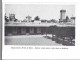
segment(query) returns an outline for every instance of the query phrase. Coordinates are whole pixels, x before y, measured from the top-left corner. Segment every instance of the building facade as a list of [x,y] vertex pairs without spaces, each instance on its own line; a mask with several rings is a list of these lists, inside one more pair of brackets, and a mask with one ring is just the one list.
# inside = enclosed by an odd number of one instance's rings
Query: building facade
[[65,20],[66,16],[65,13],[66,15],[66,10],[60,10],[60,21],[58,22],[63,22]]
[[[10,21],[6,22],[5,23],[5,34],[6,36],[17,35],[29,35],[42,34],[54,34],[58,36],[67,36],[65,35],[70,36],[75,36],[75,24],[72,22],[68,23],[70,22],[62,23],[58,23],[60,22],[64,22],[62,21],[66,18],[65,17],[66,10],[61,10],[60,13],[61,14],[59,22],[57,22],[54,20],[49,21],[51,20],[46,21],[48,20],[39,20],[41,19],[37,20],[33,20],[31,19],[32,17],[28,15],[26,18],[26,23],[25,21],[23,22],[24,21],[20,22],[16,21],[15,23],[14,19],[15,21],[15,15],[13,14],[11,14],[9,18],[10,18]],[[70,18],[73,20],[74,20],[74,18]]]

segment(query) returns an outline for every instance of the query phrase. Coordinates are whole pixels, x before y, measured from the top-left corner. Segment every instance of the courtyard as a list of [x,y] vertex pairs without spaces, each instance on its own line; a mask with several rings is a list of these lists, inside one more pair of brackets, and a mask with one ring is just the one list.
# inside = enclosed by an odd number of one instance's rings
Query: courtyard
[[[54,41],[53,41],[50,39],[44,37],[45,35],[16,35],[14,36],[5,36],[5,45],[31,45],[35,46],[33,45],[46,46],[64,46],[61,44],[59,44]],[[52,35],[46,35],[49,36],[51,37]]]

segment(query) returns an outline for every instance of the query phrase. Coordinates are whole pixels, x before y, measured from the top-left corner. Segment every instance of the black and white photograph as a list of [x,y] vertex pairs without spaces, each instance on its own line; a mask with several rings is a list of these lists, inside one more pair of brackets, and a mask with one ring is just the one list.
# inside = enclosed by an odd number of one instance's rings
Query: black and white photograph
[[31,46],[29,45],[34,46],[75,46],[75,22],[76,18],[75,13],[75,5],[62,5],[58,4],[60,5],[52,4],[29,4],[25,3],[27,4],[5,4],[5,8],[4,21],[4,44],[7,45],[24,45],[29,46],[27,45]]

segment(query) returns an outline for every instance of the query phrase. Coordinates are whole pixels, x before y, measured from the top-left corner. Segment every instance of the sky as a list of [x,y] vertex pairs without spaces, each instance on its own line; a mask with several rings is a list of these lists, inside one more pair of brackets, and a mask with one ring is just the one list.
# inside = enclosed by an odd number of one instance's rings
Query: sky
[[5,7],[5,12],[8,17],[10,13],[11,14],[15,14],[15,17],[19,20],[24,20],[27,15],[28,17],[28,15],[32,17],[33,20],[35,18],[33,17],[39,16],[41,20],[42,19],[48,19],[46,20],[54,19],[59,20],[60,18],[60,10],[62,9],[66,10],[66,16],[70,17],[69,18],[73,16],[75,16],[75,6],[73,5],[57,5],[51,4],[53,5],[47,4],[6,4]]

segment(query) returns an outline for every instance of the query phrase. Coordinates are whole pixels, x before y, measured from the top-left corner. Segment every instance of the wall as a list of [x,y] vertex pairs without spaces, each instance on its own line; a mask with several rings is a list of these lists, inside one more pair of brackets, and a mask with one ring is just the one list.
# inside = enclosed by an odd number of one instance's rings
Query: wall
[[37,33],[41,33],[41,28],[37,28]]
[[26,34],[26,29],[27,28],[23,27],[21,29],[21,34]]
[[34,32],[34,28],[31,27],[30,30],[30,34],[33,34]]

